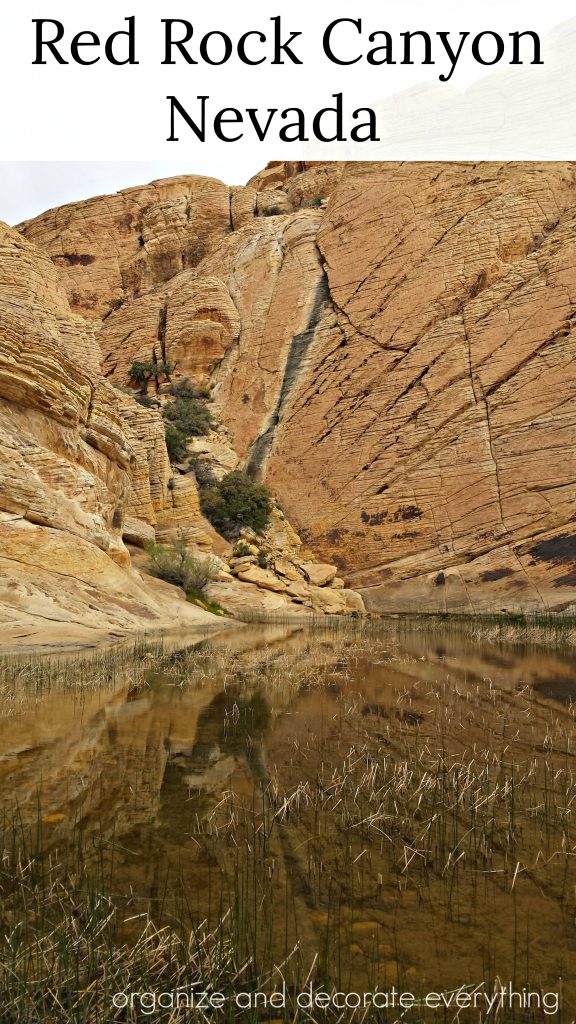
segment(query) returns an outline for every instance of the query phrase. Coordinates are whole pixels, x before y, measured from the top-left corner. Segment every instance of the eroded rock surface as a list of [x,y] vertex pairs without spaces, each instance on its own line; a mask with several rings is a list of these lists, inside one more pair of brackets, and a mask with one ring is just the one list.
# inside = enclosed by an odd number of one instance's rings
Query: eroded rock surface
[[[23,233],[47,251],[76,311],[86,319],[79,338],[97,334],[106,374],[119,385],[133,387],[127,373],[132,359],[167,359],[177,364],[176,373],[210,386],[223,441],[252,473],[266,480],[313,554],[338,568],[338,585],[359,588],[373,610],[507,610],[568,607],[576,598],[576,375],[573,368],[576,308],[576,174],[572,163],[271,165],[242,189],[230,189],[209,179],[181,178],[54,211],[24,226]],[[133,517],[149,524],[151,510]],[[161,520],[164,508],[157,502],[152,513]]]
[[136,406],[131,398],[118,402],[119,393],[103,379],[99,369],[100,356],[92,325],[72,313],[58,283],[56,270],[49,258],[11,229],[0,226],[0,647],[94,641],[112,635],[171,626],[193,626],[213,622],[212,617],[186,603],[182,593],[134,572],[122,538],[126,517],[132,516],[149,525],[165,510],[166,496],[161,487],[151,494],[148,458],[167,459],[166,450],[138,455],[138,431],[123,410],[124,405]]
[[300,473],[300,513],[295,522],[323,553],[343,567],[354,586],[364,587],[369,605],[379,609],[483,609],[557,607],[576,597],[573,554],[569,550],[575,506],[576,376],[574,372],[576,301],[576,195],[574,166],[564,164],[349,165],[323,219],[318,242],[330,292],[309,350],[309,361],[292,392],[271,451],[266,475],[294,518],[289,482]]
[[27,239],[41,246],[48,254],[59,272],[73,309],[88,318],[98,320],[126,298],[167,280],[187,267],[197,265],[210,249],[212,236],[217,236],[230,225],[230,190],[219,181],[202,177],[190,176],[167,180],[51,210],[19,227]]

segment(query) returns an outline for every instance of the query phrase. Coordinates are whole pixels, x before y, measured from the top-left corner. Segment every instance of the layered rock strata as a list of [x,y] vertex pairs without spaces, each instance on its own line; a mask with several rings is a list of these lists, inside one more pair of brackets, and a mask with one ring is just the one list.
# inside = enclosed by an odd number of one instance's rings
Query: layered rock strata
[[171,359],[179,374],[209,386],[225,441],[251,473],[267,481],[305,543],[379,611],[563,610],[576,600],[576,444],[576,375],[574,371],[576,180],[574,165],[566,163],[352,164],[342,165],[274,164],[240,190],[207,179],[181,178],[54,211],[21,228],[49,254],[73,307],[97,333],[106,374],[119,385],[131,387],[127,369],[134,358]]
[[[57,271],[50,259],[10,228],[0,226],[0,647],[87,642],[130,632],[177,626],[203,626],[215,620],[187,603],[179,591],[134,572],[122,538],[126,517],[135,513],[152,523],[154,503],[161,504],[166,495],[152,494],[146,459],[138,459],[137,435],[118,400],[118,391],[103,379],[99,369],[100,357],[92,325],[72,313],[57,280]],[[156,457],[167,463],[165,448]]]

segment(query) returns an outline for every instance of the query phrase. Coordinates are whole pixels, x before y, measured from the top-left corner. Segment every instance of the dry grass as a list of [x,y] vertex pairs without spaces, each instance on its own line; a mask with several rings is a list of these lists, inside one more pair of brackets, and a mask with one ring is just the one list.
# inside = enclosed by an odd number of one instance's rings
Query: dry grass
[[[19,691],[41,696],[47,686],[71,691],[124,679],[146,691],[167,686],[177,693],[218,693],[217,756],[235,759],[236,771],[212,792],[190,786],[166,793],[178,815],[123,834],[91,835],[90,844],[78,825],[65,849],[46,845],[40,808],[35,825],[16,811],[4,819],[0,881],[0,943],[2,1022],[93,1023],[147,1019],[140,1004],[129,1010],[112,1008],[114,992],[170,992],[208,987],[226,994],[225,1009],[211,1016],[180,1007],[151,1017],[168,1021],[296,1019],[291,999],[310,979],[316,988],[355,990],[389,989],[394,984],[417,995],[438,987],[483,986],[490,992],[499,977],[545,988],[564,975],[567,1021],[575,995],[570,948],[576,911],[576,766],[574,744],[574,707],[538,699],[528,676],[528,660],[517,669],[477,670],[479,637],[466,633],[463,654],[455,631],[444,632],[444,653],[424,655],[428,626],[408,634],[405,623],[382,626],[371,621],[342,627],[268,629],[240,650],[224,636],[185,650],[139,649],[137,659],[124,649],[93,660],[90,672],[83,661],[9,667],[3,683],[17,705]],[[235,991],[278,988],[284,980],[289,987],[286,1011],[238,1009],[234,1004]],[[398,1016],[365,1011],[317,1012],[297,1020],[394,1021]],[[157,862],[167,873],[145,886],[141,861],[147,862],[160,829],[162,843]],[[407,1022],[440,1020],[420,1007],[400,1019]],[[501,1024],[545,1018],[520,1012],[500,1017]]]

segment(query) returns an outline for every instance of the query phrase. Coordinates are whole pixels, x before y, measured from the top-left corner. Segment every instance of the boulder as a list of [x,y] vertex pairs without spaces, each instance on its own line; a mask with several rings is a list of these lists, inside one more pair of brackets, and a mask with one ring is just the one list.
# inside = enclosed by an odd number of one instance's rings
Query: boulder
[[309,588],[309,597],[311,605],[315,612],[330,614],[342,614],[346,612],[347,608],[347,604],[344,591],[335,591],[330,588],[322,588],[311,586]]
[[345,599],[345,610],[350,613],[366,614],[366,609],[362,596],[358,592],[347,589],[339,590],[339,594]]
[[286,559],[280,558],[276,558],[274,561],[274,568],[277,573],[289,580],[296,582],[303,582],[303,578],[302,573],[298,570],[294,564]]
[[323,587],[332,582],[337,573],[337,567],[326,563],[308,561],[301,563],[301,567],[310,583],[314,586]]
[[269,570],[263,569],[257,566],[250,566],[239,570],[235,574],[241,581],[251,583],[261,588],[275,592],[281,593],[286,591],[286,583]]
[[230,559],[229,563],[231,571],[235,574],[251,566],[257,566],[257,560],[255,556],[249,555],[244,556],[240,556],[236,558],[234,557]]
[[298,581],[290,581],[287,583],[285,592],[294,600],[300,602],[310,602],[310,586],[301,579]]
[[218,581],[209,584],[205,592],[209,599],[216,601],[229,613],[240,619],[247,613],[265,616],[288,615],[307,615],[311,614],[310,610],[292,602],[287,595],[260,588],[238,579],[233,578],[227,581]]
[[127,516],[124,521],[122,529],[122,537],[125,543],[132,544],[138,547],[144,547],[147,543],[154,542],[155,538],[155,530],[153,526],[145,521],[131,516]]

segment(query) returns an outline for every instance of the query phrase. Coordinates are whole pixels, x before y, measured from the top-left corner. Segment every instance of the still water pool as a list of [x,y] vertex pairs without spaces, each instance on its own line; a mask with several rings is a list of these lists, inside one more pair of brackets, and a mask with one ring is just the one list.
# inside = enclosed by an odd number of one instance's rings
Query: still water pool
[[[293,1020],[295,996],[307,986],[329,993],[410,992],[415,999],[409,1007],[303,1007],[298,1020],[461,1021],[573,1021],[576,1017],[576,748],[575,744],[576,658],[568,651],[473,641],[453,630],[422,632],[368,624],[331,631],[290,626],[248,627],[226,631],[193,645],[174,643],[58,660],[4,662],[0,719],[1,902],[0,915],[2,990],[6,1021],[220,1020]],[[137,984],[227,990],[285,990],[287,1006],[201,1011],[117,1006],[111,1001],[121,982],[127,990]],[[505,1006],[447,1001],[446,993],[493,993],[500,985],[520,994]],[[47,971],[57,972],[47,995]],[[444,993],[434,1006],[429,993]]]

